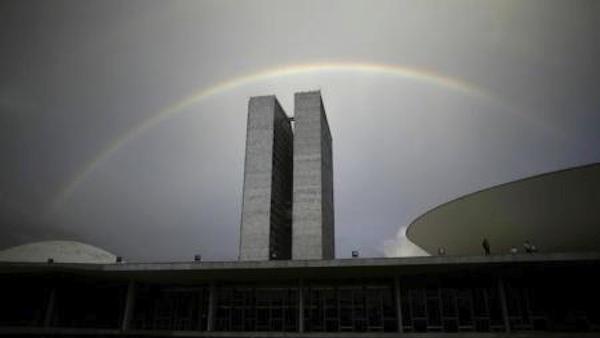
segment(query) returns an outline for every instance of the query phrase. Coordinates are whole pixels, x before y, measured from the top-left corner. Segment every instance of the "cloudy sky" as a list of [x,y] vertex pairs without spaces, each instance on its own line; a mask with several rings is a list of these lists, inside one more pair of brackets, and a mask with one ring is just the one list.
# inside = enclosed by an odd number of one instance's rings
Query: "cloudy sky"
[[337,257],[349,257],[351,250],[360,250],[362,256],[381,256],[402,253],[404,227],[423,212],[455,197],[500,183],[548,171],[600,161],[600,3],[596,1],[101,1],[4,1],[0,5],[0,248],[37,240],[74,239],[94,244],[131,260],[189,260],[198,252],[207,260],[231,260],[237,257],[247,102],[250,96],[275,94],[291,116],[294,91],[321,89],[333,133]]

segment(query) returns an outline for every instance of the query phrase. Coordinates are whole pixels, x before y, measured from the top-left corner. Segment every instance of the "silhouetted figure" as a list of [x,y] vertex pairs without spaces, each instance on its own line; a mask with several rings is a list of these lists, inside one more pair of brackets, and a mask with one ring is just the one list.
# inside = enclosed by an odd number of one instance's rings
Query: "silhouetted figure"
[[531,249],[531,245],[529,241],[527,239],[523,244],[524,251],[527,253],[532,253]]
[[536,252],[537,250],[536,246],[532,244],[531,244],[529,240],[526,240],[523,244],[524,249],[526,253],[532,254]]
[[438,247],[438,255],[440,256],[444,256],[446,253],[446,251],[444,247],[440,247],[439,249]]
[[482,246],[484,250],[485,256],[490,255],[490,246],[488,241],[487,238],[484,238],[482,242]]

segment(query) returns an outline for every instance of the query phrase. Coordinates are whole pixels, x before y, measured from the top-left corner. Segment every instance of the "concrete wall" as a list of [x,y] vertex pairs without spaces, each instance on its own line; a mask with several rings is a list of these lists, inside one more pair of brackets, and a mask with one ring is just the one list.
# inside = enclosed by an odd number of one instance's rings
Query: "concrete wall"
[[274,96],[253,97],[249,102],[240,245],[240,260],[301,259],[331,259],[335,257],[334,236],[333,165],[332,161],[331,136],[320,92],[307,92],[295,94],[295,131],[293,132],[288,118]]
[[331,137],[321,97],[320,92],[295,93],[294,167],[293,196],[292,259],[332,259],[335,255],[334,245],[333,182]]
[[291,150],[292,142],[291,127],[288,119],[274,96],[251,97],[249,103],[248,112],[246,148],[240,242],[240,260],[269,260],[273,254],[272,244],[276,244],[277,258],[284,256],[286,251],[289,252],[289,223],[284,216],[288,211],[282,209],[288,206],[290,197],[287,186],[291,186]]

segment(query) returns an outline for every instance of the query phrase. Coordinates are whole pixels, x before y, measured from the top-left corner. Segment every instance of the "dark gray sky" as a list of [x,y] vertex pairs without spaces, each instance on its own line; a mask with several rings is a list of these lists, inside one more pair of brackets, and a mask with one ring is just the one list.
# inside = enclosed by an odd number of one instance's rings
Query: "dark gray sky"
[[337,257],[348,257],[355,248],[365,256],[402,254],[402,229],[423,212],[450,199],[500,183],[548,171],[600,161],[600,3],[596,1],[78,1],[3,1],[0,5],[0,248],[41,239],[78,239],[134,260],[189,260],[197,252],[210,260],[235,259],[237,255],[247,100],[252,95],[276,94],[289,115],[293,113],[293,91],[321,89],[332,130],[334,148]]

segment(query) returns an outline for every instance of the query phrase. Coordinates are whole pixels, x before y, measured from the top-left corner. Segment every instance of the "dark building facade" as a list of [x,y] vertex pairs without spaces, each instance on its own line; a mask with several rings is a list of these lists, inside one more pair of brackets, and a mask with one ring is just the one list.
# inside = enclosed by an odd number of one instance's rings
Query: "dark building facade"
[[0,334],[7,336],[87,336],[100,337],[119,336],[152,337],[180,336],[195,337],[345,337],[349,335],[360,337],[430,337],[438,335],[452,337],[600,337],[600,254],[508,255],[460,257],[443,256],[437,257],[298,261],[117,264],[0,263]]

